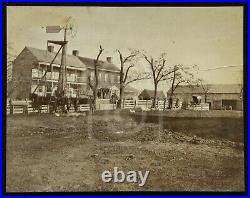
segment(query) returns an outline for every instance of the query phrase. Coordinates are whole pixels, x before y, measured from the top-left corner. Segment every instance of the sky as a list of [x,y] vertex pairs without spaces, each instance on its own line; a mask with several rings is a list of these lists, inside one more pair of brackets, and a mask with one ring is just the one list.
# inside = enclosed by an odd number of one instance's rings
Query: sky
[[[199,67],[196,76],[203,79],[208,83],[228,84],[229,83],[239,83],[242,81],[243,65],[243,7],[86,7],[38,6],[33,7],[29,6],[7,6],[7,40],[8,46],[11,46],[11,53],[18,54],[25,46],[46,49],[47,40],[59,40],[63,39],[63,34],[49,34],[45,32],[45,27],[49,25],[65,25],[67,18],[72,17],[70,22],[73,26],[74,31],[67,35],[69,41],[67,50],[69,54],[75,49],[79,50],[80,56],[95,58],[98,52],[100,43],[105,50],[101,57],[104,61],[107,56],[111,56],[114,63],[119,66],[119,59],[116,49],[118,49],[126,55],[129,49],[136,49],[145,51],[154,58],[158,57],[161,53],[166,52],[168,65],[180,64],[189,65],[196,65]],[[130,84],[140,90],[144,88],[153,89],[153,85],[151,79]],[[136,67],[140,71],[148,71],[149,65],[145,62],[140,61]],[[159,88],[165,91],[169,88],[170,82],[163,82]],[[232,65],[237,67],[212,70],[213,68]]]

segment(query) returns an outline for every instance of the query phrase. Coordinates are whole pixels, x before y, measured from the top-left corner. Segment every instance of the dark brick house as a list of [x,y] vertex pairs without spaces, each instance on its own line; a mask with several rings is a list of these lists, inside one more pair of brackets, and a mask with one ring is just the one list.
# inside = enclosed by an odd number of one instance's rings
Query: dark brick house
[[[56,53],[54,51],[52,46],[49,46],[47,50],[45,50],[29,47],[25,47],[13,62],[12,77],[12,84],[13,90],[10,97],[16,99],[24,99],[29,98],[30,94],[36,89],[35,93],[44,96],[48,94],[53,94],[56,89],[58,81],[61,61],[61,54],[56,58],[50,69],[49,66]],[[94,77],[94,59],[79,56],[79,52],[75,49],[71,55],[66,55],[67,81],[67,89],[70,97],[74,97],[78,94],[81,96],[88,96],[91,92],[88,83],[88,75],[92,80]],[[99,98],[109,98],[112,92],[118,92],[116,93],[119,97],[119,68],[112,63],[109,56],[106,61],[99,61],[98,76],[99,74],[99,92],[98,94]],[[137,90],[129,86],[125,90],[125,97],[136,93]],[[43,81],[40,80],[45,73],[44,71],[48,71]],[[35,88],[39,85],[37,89]]]

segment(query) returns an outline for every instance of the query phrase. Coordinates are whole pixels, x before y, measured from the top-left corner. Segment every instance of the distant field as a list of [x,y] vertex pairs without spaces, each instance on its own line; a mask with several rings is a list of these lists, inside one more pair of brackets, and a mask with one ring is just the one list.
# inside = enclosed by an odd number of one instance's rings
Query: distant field
[[[24,116],[8,116],[7,119],[6,188],[8,192],[29,191],[118,191],[126,190],[137,191],[143,190],[166,191],[244,191],[244,155],[243,144],[239,142],[232,142],[225,139],[212,139],[198,137],[178,130],[163,129],[158,123],[138,123],[128,116],[122,116],[108,112],[110,114],[78,117],[57,117],[49,114]],[[132,170],[149,170],[150,174],[147,183],[142,187],[130,183],[119,184],[105,183],[101,181],[101,173],[105,170],[113,169],[114,165],[125,171]]]
[[235,141],[244,142],[244,126],[243,111],[165,111],[163,112],[138,112],[131,115],[138,123],[142,123],[146,122],[151,123],[158,123],[164,128],[176,131],[181,131],[186,134],[193,135],[197,135],[205,138],[226,139],[231,141]]

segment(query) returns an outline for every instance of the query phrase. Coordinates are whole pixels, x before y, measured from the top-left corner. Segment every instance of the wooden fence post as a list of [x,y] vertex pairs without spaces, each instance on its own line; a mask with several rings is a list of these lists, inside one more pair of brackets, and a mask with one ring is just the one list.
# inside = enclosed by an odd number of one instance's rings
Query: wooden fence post
[[28,114],[28,105],[23,105],[23,114]]
[[14,105],[11,104],[10,107],[10,115],[14,115]]

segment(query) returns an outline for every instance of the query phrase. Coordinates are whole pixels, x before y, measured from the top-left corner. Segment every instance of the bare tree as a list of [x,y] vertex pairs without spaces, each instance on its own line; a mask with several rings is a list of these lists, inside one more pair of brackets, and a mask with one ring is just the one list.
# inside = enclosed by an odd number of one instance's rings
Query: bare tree
[[7,74],[6,72],[7,78],[7,98],[10,97],[16,87],[17,87],[18,83],[16,83],[14,86],[14,82],[15,80],[18,81],[16,80],[18,79],[14,79],[12,72],[13,68],[13,63],[16,57],[16,53],[15,53],[11,43],[8,43],[7,48],[7,64],[6,62],[7,70]]
[[124,90],[127,85],[133,82],[141,80],[148,79],[148,78],[147,74],[139,73],[138,72],[134,72],[132,76],[130,73],[131,69],[135,67],[139,53],[139,51],[137,50],[130,50],[130,53],[126,56],[124,56],[122,52],[119,50],[117,50],[118,54],[119,54],[120,66],[120,101],[118,107],[121,108],[122,100],[124,97]]
[[166,80],[170,80],[171,84],[171,88],[169,100],[169,108],[172,108],[173,96],[176,89],[179,85],[184,84],[188,84],[190,85],[196,82],[194,78],[194,74],[191,71],[192,67],[193,68],[197,66],[191,66],[193,67],[188,66],[184,66],[180,64],[178,65],[174,65],[173,68],[173,75]]
[[153,77],[154,89],[154,95],[153,99],[152,108],[155,108],[156,104],[157,91],[159,83],[162,81],[166,80],[168,77],[168,76],[174,71],[167,67],[166,62],[166,53],[162,53],[159,58],[155,60],[151,57],[148,56],[143,53],[143,56],[146,61],[147,61],[150,66],[150,74],[152,79]]
[[100,62],[99,59],[104,50],[100,44],[99,52],[97,56],[94,61],[94,79],[92,80],[90,75],[89,74],[88,79],[89,85],[93,93],[93,110],[97,109],[96,108],[96,103],[98,88],[99,81],[98,76],[98,67],[100,66]]
[[205,101],[206,104],[207,100],[207,95],[209,92],[210,88],[208,84],[204,82],[206,81],[200,78],[197,80],[197,85],[201,87],[205,98],[204,97]]

